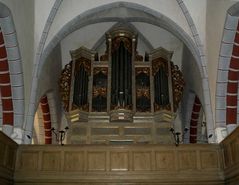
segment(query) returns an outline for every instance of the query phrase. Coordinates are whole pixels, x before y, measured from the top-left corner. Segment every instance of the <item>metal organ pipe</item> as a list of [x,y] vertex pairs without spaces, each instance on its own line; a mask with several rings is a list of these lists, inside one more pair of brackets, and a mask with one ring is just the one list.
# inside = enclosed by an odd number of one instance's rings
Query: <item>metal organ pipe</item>
[[85,81],[84,76],[84,71],[82,66],[81,64],[80,71],[81,76],[80,80],[81,78],[80,86],[80,90],[79,94],[80,100],[80,105],[83,105],[83,98],[84,84]]
[[128,102],[128,86],[129,76],[126,74],[129,73],[128,68],[129,61],[128,60],[128,53],[126,49],[125,53],[124,58],[125,67],[124,72],[123,78],[124,76],[124,86],[125,84],[124,88],[125,86],[124,91],[124,97],[125,103],[127,106]]
[[124,46],[124,42],[121,42],[119,47],[112,55],[112,74],[111,72],[112,78],[111,91],[112,95],[111,100],[111,104],[115,106],[119,105],[121,107],[125,107],[125,105],[129,105],[131,102],[131,90],[132,70],[130,70],[131,66],[131,55]]
[[119,80],[119,89],[120,87],[118,94],[119,92],[119,100],[120,106],[123,106],[124,98],[123,99],[124,94],[124,90],[123,86],[124,78],[123,72],[124,68],[124,60],[123,62],[124,56],[123,58],[124,54],[124,51],[123,44],[121,41],[119,51],[120,58],[119,63],[120,66],[119,67],[119,75],[120,73]]

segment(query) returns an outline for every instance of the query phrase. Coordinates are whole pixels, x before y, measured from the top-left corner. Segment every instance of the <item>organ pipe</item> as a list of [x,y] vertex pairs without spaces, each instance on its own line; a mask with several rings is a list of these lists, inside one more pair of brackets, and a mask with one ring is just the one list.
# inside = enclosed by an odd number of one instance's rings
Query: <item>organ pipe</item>
[[131,55],[127,50],[124,45],[124,42],[120,41],[119,48],[116,49],[112,55],[112,70],[111,77],[112,75],[111,94],[112,92],[111,103],[113,108],[117,106],[124,108],[128,106],[130,106],[132,97],[131,83],[130,83],[132,79],[132,72],[131,67],[132,64],[131,59]]

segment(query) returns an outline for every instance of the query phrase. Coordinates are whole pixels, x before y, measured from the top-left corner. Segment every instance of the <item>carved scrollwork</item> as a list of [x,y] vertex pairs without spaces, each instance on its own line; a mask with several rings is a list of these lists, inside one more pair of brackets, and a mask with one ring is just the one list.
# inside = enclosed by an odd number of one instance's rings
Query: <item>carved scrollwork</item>
[[144,73],[148,75],[149,75],[150,71],[151,70],[147,67],[138,67],[138,69],[137,67],[135,71],[136,75],[136,76],[140,74],[140,73]]
[[143,59],[143,56],[138,54],[137,50],[135,56],[135,61],[141,61],[142,63]]
[[98,67],[94,68],[93,74],[95,75],[101,72],[102,73],[107,76],[108,72],[108,68],[104,67]]
[[106,97],[107,95],[107,88],[105,87],[93,87],[93,98],[99,96]]
[[128,110],[132,110],[132,105],[121,105],[123,106],[117,105],[111,105],[111,110],[116,110],[123,109]]
[[69,111],[69,103],[70,97],[71,81],[72,64],[72,62],[68,63],[70,64],[65,65],[64,69],[62,71],[60,78],[60,92],[63,104],[64,109],[65,111]]
[[164,110],[172,111],[171,110],[171,105],[170,104],[164,105],[160,105],[156,103],[154,103],[154,107],[155,111]]
[[175,113],[177,109],[182,98],[184,86],[185,84],[182,73],[179,69],[180,68],[176,65],[174,65],[171,61],[171,67],[172,81],[173,93],[174,109]]
[[139,87],[138,89],[137,87],[136,93],[136,97],[139,98],[143,96],[149,99],[150,99],[150,91],[149,87]]
[[128,51],[130,53],[132,53],[132,42],[129,38],[125,37],[124,37],[118,36],[120,37],[116,37],[113,39],[112,46],[112,53],[114,53],[119,47],[121,42],[125,43],[124,44],[124,46]]
[[89,110],[89,104],[88,103],[81,106],[80,107],[76,105],[73,103],[72,104],[72,108],[70,109],[75,110],[77,109],[88,112]]
[[91,69],[91,64],[90,60],[82,57],[78,59],[77,60],[75,64],[75,72],[79,71],[81,65],[83,65],[85,70],[88,74],[89,75],[90,75]]
[[154,59],[152,62],[152,66],[153,76],[155,76],[155,75],[159,70],[160,68],[164,68],[163,69],[166,73],[168,76],[168,63],[165,59],[161,58],[156,58],[158,59]]

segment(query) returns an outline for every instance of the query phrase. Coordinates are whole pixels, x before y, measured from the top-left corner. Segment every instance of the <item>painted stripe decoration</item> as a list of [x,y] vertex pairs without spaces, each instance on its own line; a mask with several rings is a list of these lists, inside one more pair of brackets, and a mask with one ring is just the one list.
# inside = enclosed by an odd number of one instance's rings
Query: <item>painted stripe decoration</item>
[[45,144],[52,144],[52,140],[51,123],[50,111],[49,106],[47,96],[43,96],[40,101],[42,111],[43,115],[44,128],[45,132]]
[[191,116],[190,127],[190,143],[196,143],[197,141],[197,130],[199,115],[201,109],[201,105],[202,106],[200,101],[198,97],[196,96],[195,96],[193,108]]
[[236,124],[237,122],[237,103],[238,89],[238,85],[239,65],[239,47],[237,43],[239,43],[239,22],[237,25],[237,31],[234,38],[234,42],[233,46],[232,55],[230,60],[230,64],[228,74],[227,88],[226,103],[226,123],[227,125]]
[[9,125],[13,127],[14,125],[14,121],[13,104],[12,97],[11,82],[10,77],[9,66],[7,57],[7,53],[2,32],[1,30],[0,32],[0,86],[2,105],[2,121],[3,125]]

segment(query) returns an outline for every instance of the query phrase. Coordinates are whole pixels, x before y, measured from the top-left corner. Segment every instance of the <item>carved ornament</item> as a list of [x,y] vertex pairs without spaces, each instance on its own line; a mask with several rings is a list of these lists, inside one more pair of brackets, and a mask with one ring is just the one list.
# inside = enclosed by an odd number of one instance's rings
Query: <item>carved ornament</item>
[[93,75],[95,75],[101,72],[105,75],[107,76],[108,74],[108,68],[106,67],[95,67],[93,73]]
[[181,100],[182,99],[184,86],[185,84],[182,73],[179,69],[180,68],[176,65],[174,65],[171,61],[171,69],[172,81],[173,97],[174,107],[174,111],[175,113],[177,109]]
[[69,103],[70,97],[71,81],[72,64],[72,62],[68,63],[70,64],[65,65],[64,69],[62,71],[59,82],[60,82],[60,92],[63,104],[64,109],[65,111],[69,111]]
[[162,68],[166,73],[168,76],[168,61],[162,58],[156,58],[158,59],[154,59],[152,62],[152,66],[153,76],[155,76],[155,75],[159,70],[160,69]]
[[83,65],[83,66],[85,70],[88,74],[89,75],[90,75],[91,69],[91,64],[90,60],[83,57],[82,57],[78,59],[77,59],[75,63],[75,73],[80,70],[81,65]]

